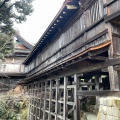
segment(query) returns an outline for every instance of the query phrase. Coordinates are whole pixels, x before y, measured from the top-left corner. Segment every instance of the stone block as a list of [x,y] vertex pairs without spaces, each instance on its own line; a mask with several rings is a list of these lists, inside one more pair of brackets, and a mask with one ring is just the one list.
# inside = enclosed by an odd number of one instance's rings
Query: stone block
[[99,114],[99,119],[97,120],[106,120],[106,115],[102,113]]
[[113,99],[109,98],[107,98],[106,101],[106,106],[111,107],[113,103]]
[[107,107],[107,113],[105,114],[110,115],[112,116],[112,107]]
[[120,99],[118,98],[113,98],[112,101],[112,106],[117,107],[119,107],[120,109]]
[[120,109],[119,111],[119,115],[118,116],[120,120]]
[[114,117],[110,115],[106,115],[106,120],[114,120],[112,118]]
[[104,98],[103,103],[104,106],[108,105],[107,104],[107,100],[108,99]]
[[102,112],[102,109],[103,105],[100,105],[99,108],[99,112]]
[[118,117],[120,113],[120,111],[118,107],[112,107],[112,115]]
[[105,114],[107,113],[107,106],[100,105],[99,112]]
[[120,118],[118,117],[112,116],[112,119],[110,120],[120,120]]
[[100,98],[99,102],[100,100],[100,105],[103,105],[103,100],[105,99],[101,98]]
[[107,102],[107,98],[100,98],[100,105],[102,105],[106,106]]

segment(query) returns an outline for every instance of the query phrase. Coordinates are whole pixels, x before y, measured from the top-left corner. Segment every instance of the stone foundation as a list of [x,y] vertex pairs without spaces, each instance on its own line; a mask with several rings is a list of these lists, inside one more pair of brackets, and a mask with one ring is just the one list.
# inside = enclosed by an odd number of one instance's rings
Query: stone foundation
[[97,120],[120,120],[120,98],[118,97],[107,97],[105,98],[100,98],[100,104],[99,111],[97,116]]

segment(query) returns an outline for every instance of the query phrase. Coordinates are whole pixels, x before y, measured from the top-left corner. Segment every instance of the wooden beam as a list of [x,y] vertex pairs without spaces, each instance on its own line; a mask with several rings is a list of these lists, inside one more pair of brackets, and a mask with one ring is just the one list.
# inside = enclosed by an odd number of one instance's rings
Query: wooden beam
[[120,65],[117,65],[113,67],[115,71],[120,70]]
[[108,72],[108,68],[102,68],[101,71],[104,72]]
[[77,95],[79,96],[83,95],[81,96],[111,96],[116,95],[116,96],[120,95],[120,91],[78,91]]
[[110,0],[108,1],[104,4],[104,7],[106,7],[110,5],[117,0]]
[[95,85],[95,83],[86,82],[82,82],[81,81],[80,86],[89,85]]
[[101,61],[105,61],[109,58],[102,56],[89,56],[88,58],[91,60],[96,60]]
[[[105,68],[109,66],[113,66],[118,65],[120,64],[120,57],[117,58],[109,59],[103,62],[98,63],[93,65],[91,65],[87,67],[81,68],[83,69],[79,68],[75,68],[77,69],[67,71],[62,73],[62,71],[59,73],[61,74],[59,74],[56,76],[57,75],[53,76],[49,76],[49,77],[48,81],[50,79],[54,79],[59,77],[68,76],[72,74],[76,74],[74,73],[78,74],[82,73],[83,74],[84,73],[91,72],[95,71],[100,70],[103,68]],[[35,77],[34,75],[34,79],[37,79],[39,77],[39,80],[42,80],[43,81],[47,79],[40,79],[40,78],[41,77],[44,75],[41,76],[36,75]],[[34,80],[33,79],[33,77],[30,77],[30,78],[25,79],[27,80],[22,81],[22,83],[26,83],[28,79],[30,80]]]
[[80,120],[80,103],[78,102],[80,102],[77,95],[77,90],[79,85],[78,81],[79,81],[77,74],[75,74],[74,77],[74,82],[76,83],[74,89],[74,101],[76,104],[76,108],[75,106],[76,109],[74,111],[74,120]]
[[88,54],[88,56],[96,56],[97,55],[105,52],[108,51],[108,47],[109,49],[108,45],[107,47],[93,51],[90,51]]
[[108,16],[105,16],[104,20],[105,18],[105,22],[107,22],[111,21],[120,16],[120,10],[118,10],[118,11]]
[[112,33],[112,36],[120,38],[120,34],[114,33]]

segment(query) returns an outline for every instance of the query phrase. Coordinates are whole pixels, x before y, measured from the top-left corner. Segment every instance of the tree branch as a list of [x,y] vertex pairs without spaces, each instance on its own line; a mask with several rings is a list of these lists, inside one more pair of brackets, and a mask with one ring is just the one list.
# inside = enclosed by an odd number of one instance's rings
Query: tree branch
[[10,0],[4,0],[2,4],[0,6],[0,10],[5,4],[5,3],[9,1]]
[[6,17],[8,13],[12,8],[12,7],[18,3],[19,2],[16,2],[11,5],[9,7],[6,11],[3,16],[6,18]]

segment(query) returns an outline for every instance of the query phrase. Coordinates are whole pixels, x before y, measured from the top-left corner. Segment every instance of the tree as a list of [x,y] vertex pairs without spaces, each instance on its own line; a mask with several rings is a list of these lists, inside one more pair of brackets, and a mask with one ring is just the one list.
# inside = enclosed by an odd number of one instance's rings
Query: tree
[[32,1],[34,0],[0,0],[0,60],[5,60],[5,56],[6,57],[12,54],[12,53],[14,49],[13,38],[15,31],[13,27],[14,23],[15,22],[20,23],[24,21],[26,21],[27,17],[27,16],[31,15],[31,14],[33,11]]
[[21,23],[22,21],[26,21],[27,17],[27,16],[31,15],[32,11],[33,13],[32,1],[34,0],[0,0],[0,31],[5,33],[10,34],[13,32],[13,28],[14,22]]
[[12,54],[14,50],[13,36],[14,35],[8,35],[4,33],[0,33],[0,58],[1,60],[5,60],[5,57],[7,57],[11,55],[12,55]]

